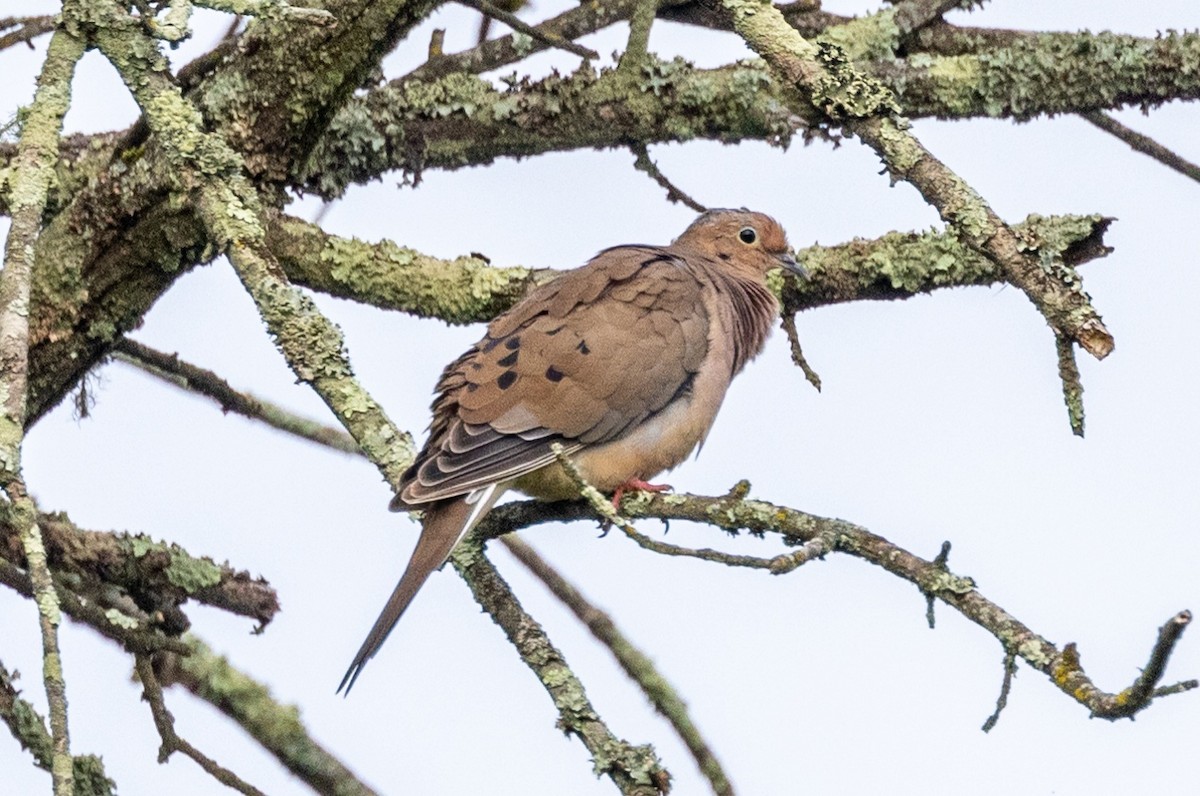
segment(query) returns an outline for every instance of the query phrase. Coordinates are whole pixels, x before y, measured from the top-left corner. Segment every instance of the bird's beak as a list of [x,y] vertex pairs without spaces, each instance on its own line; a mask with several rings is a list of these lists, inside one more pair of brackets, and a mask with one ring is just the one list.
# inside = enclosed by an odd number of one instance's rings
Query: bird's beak
[[802,279],[808,279],[808,273],[806,269],[795,260],[794,256],[790,253],[785,252],[781,254],[776,255],[776,259],[785,270],[797,276]]

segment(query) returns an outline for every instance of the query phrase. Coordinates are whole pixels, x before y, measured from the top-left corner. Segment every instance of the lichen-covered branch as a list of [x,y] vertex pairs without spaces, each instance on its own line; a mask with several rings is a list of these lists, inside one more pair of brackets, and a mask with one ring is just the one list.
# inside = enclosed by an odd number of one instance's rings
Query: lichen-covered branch
[[[137,326],[148,308],[181,274],[216,255],[190,203],[170,199],[174,174],[157,139],[143,135],[97,137],[97,151],[83,150],[88,170],[65,184],[74,192],[56,199],[54,213],[38,242],[39,269],[32,299],[29,422],[35,422],[66,395],[124,332]],[[220,57],[189,73],[190,98],[204,110],[206,128],[245,148],[247,164],[266,185],[297,171],[330,117],[378,65],[380,60],[430,9],[434,3],[399,0],[329,0],[321,5],[338,20],[333,28],[269,20],[254,21],[233,46],[225,45]],[[96,18],[80,22],[88,29],[119,7],[96,4]],[[118,60],[155,51],[155,44],[144,51],[121,53]],[[170,74],[164,59],[160,74]],[[6,178],[0,173],[0,195]]]
[[657,143],[700,139],[724,141],[761,140],[782,146],[816,113],[788,108],[763,65],[747,63],[700,71],[681,59],[663,61],[647,56],[636,70],[607,69],[597,72],[587,65],[567,76],[555,74],[538,81],[519,79],[501,91],[479,77],[455,73],[432,82],[406,81],[389,84],[347,102],[310,159],[304,187],[326,197],[340,195],[350,184],[368,181],[397,168],[418,178],[425,168],[452,169],[489,163],[500,157],[522,157],[556,151],[628,146],[628,142]]
[[[65,585],[66,577],[55,580],[61,610],[73,619],[87,625],[128,650],[151,652],[162,650],[182,651],[186,649],[177,639],[164,635],[151,618],[130,601],[117,599],[96,600],[91,598],[81,598]],[[0,583],[25,597],[33,599],[35,593],[28,573],[0,557]]]
[[218,655],[206,644],[194,635],[186,637],[187,655],[163,655],[155,658],[155,670],[163,686],[179,685],[213,706],[239,725],[294,775],[318,793],[340,796],[373,796],[376,792],[362,782],[342,763],[312,738],[300,718],[299,710],[295,706],[278,703],[267,687],[234,667],[225,657]]
[[[1189,612],[1181,612],[1163,627],[1145,670],[1130,688],[1112,694],[1099,689],[1084,672],[1073,644],[1060,649],[981,594],[970,579],[958,576],[933,561],[922,559],[863,527],[756,500],[703,497],[684,494],[657,496],[644,494],[621,505],[626,516],[691,521],[712,525],[730,532],[745,530],[757,535],[778,534],[786,544],[803,545],[822,538],[832,539],[831,552],[845,553],[875,565],[917,586],[920,590],[955,609],[998,639],[1004,648],[1050,678],[1058,688],[1097,717],[1110,719],[1131,718],[1158,698],[1200,687],[1195,679],[1164,687],[1159,686],[1168,658],[1192,617]],[[493,509],[478,533],[481,538],[490,538],[541,522],[598,518],[586,502],[546,503],[530,502],[506,504]]]
[[867,66],[869,73],[892,88],[905,115],[910,118],[932,117],[943,118],[1001,117],[1022,120],[1036,116],[1120,108],[1127,105],[1149,108],[1167,101],[1200,98],[1200,33],[1167,33],[1154,39],[1106,32],[1073,33],[1030,33],[1015,37],[1004,46],[961,55],[932,56],[918,53],[905,60],[879,61]]
[[[29,702],[21,698],[11,675],[0,662],[0,721],[4,722],[15,740],[32,755],[34,764],[46,771],[51,770],[53,741],[43,719]],[[77,755],[72,758],[74,796],[114,796],[117,784],[107,777],[101,758],[94,755]]]
[[527,290],[558,275],[556,271],[491,266],[486,259],[473,255],[447,260],[428,256],[386,240],[375,244],[329,234],[315,224],[290,216],[278,216],[268,225],[266,243],[292,282],[322,293],[386,309],[402,311],[424,317],[436,317],[451,323],[468,323],[491,320],[522,297]]
[[808,103],[857,136],[880,156],[892,178],[911,183],[967,245],[992,259],[1005,273],[1006,280],[1023,290],[1056,332],[1075,342],[1100,359],[1112,351],[1114,343],[1076,275],[1052,259],[1044,261],[1025,252],[1013,231],[1000,219],[982,197],[920,144],[908,129],[908,122],[899,115],[893,93],[881,84],[860,74],[836,45],[815,44],[800,37],[774,8],[754,0],[721,0],[738,33],[757,51],[788,84],[794,86]]
[[[622,793],[628,796],[657,796],[668,789],[669,777],[651,746],[634,746],[614,736],[591,704],[582,685],[541,627],[523,608],[504,580],[487,559],[482,548],[469,542],[458,544],[449,560],[470,586],[476,600],[501,628],[526,664],[533,671],[550,695],[559,714],[559,727],[580,738],[591,754],[595,773],[609,777]],[[488,515],[481,524],[499,531]]]
[[162,59],[157,49],[145,47],[146,38],[130,17],[113,14],[95,38],[101,51],[111,60],[145,115],[150,128],[164,143],[164,156],[176,170],[177,190],[187,189],[195,195],[198,213],[211,239],[229,258],[288,363],[300,381],[308,383],[327,404],[390,484],[395,485],[413,457],[411,436],[399,430],[354,377],[343,346],[340,330],[319,312],[312,300],[291,286],[264,244],[265,229],[257,192],[242,175],[243,161],[217,134],[205,131],[201,115],[162,72]]
[[[376,244],[330,235],[311,222],[280,215],[268,227],[267,243],[291,280],[310,289],[378,307],[459,323],[488,321],[512,305],[535,286],[554,278],[560,271],[493,266],[474,255],[447,260],[430,257],[386,240]],[[810,274],[807,280],[790,280],[783,295],[786,314],[852,301],[903,299],[949,287],[983,286],[1003,283],[1003,275],[994,262],[962,243],[954,233],[929,231],[921,233],[890,233],[876,239],[798,249],[796,256]],[[1111,220],[1099,215],[1042,217],[1035,215],[1012,227],[1025,250],[1061,259],[1066,267],[1075,268],[1110,251],[1102,240]]]
[[566,605],[603,645],[610,650],[621,667],[643,691],[659,713],[665,717],[690,751],[702,773],[709,782],[713,792],[719,796],[733,796],[734,791],[730,780],[698,728],[691,719],[686,704],[654,664],[652,660],[626,637],[607,614],[594,605],[531,547],[513,534],[500,538],[506,548],[561,601]]
[[[148,615],[159,615],[157,626],[164,632],[176,636],[190,625],[179,607],[189,599],[256,620],[261,627],[269,623],[279,610],[278,596],[266,581],[206,557],[195,557],[177,545],[159,542],[144,535],[79,529],[64,513],[38,513],[36,522],[42,530],[49,567],[56,576],[68,579],[74,584],[72,590],[97,603],[114,600],[113,590],[119,590],[122,599]],[[10,508],[0,510],[0,557],[21,568],[26,564]]]
[[61,618],[59,601],[47,562],[41,531],[36,520],[36,511],[23,480],[21,457],[25,431],[30,339],[29,317],[32,276],[35,264],[35,250],[58,149],[63,119],[69,106],[71,81],[86,44],[75,32],[62,25],[51,38],[31,107],[22,127],[12,181],[12,221],[4,251],[4,266],[0,278],[0,482],[10,502],[10,515],[21,542],[37,608],[43,648],[43,680],[48,699],[52,739],[51,772],[55,796],[73,795],[73,761],[70,753],[66,693],[57,629]]

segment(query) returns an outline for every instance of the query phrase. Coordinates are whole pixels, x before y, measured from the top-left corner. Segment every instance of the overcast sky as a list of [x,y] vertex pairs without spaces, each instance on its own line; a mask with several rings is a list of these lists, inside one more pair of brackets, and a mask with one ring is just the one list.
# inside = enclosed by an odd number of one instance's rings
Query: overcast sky
[[[951,569],[976,580],[983,593],[1057,645],[1077,641],[1088,675],[1109,692],[1131,684],[1161,624],[1181,608],[1200,609],[1198,349],[1197,185],[1074,117],[1031,121],[916,122],[915,135],[1012,222],[1039,213],[1100,213],[1117,218],[1106,238],[1114,254],[1085,266],[1085,284],[1118,344],[1104,363],[1081,354],[1088,437],[1072,437],[1060,393],[1051,331],[1018,289],[961,289],[899,303],[824,308],[797,318],[806,353],[825,384],[818,395],[790,363],[782,333],[735,383],[702,454],[666,479],[683,491],[717,495],[747,477],[756,497],[859,523],[926,558],[952,540]],[[263,575],[278,589],[284,610],[265,633],[212,609],[189,608],[196,632],[300,710],[312,734],[384,794],[610,794],[611,783],[593,778],[584,746],[557,731],[550,701],[452,571],[436,573],[347,700],[333,690],[403,567],[416,535],[412,521],[386,511],[389,492],[371,465],[270,431],[115,363],[102,368],[91,418],[59,406],[29,434],[26,479],[45,510],[65,510],[83,528],[141,531]],[[1162,700],[1130,723],[1097,720],[1023,664],[997,729],[981,733],[1000,686],[1002,650],[991,636],[942,605],[936,632],[925,627],[924,600],[913,587],[856,559],[835,555],[781,577],[648,554],[617,533],[598,539],[595,524],[547,525],[521,533],[641,644],[680,691],[741,794],[1184,794],[1195,787],[1200,694]],[[451,173],[427,172],[418,190],[398,186],[398,176],[351,190],[322,222],[331,233],[397,241],[439,257],[482,251],[496,264],[572,268],[610,244],[670,242],[694,217],[633,166],[628,151],[551,155]],[[934,211],[908,185],[891,186],[869,149],[853,141],[777,150],[760,144],[655,146],[650,153],[669,177],[707,206],[746,206],[776,215],[797,246],[941,226]],[[184,758],[156,765],[158,740],[126,655],[88,629],[66,624],[62,636],[74,752],[101,754],[122,795],[227,792]],[[187,274],[153,309],[134,338],[221,373],[235,385],[325,420],[329,413],[286,369],[226,261]],[[481,333],[316,297],[344,329],[357,374],[399,424],[420,436],[438,371]],[[707,792],[684,748],[586,631],[495,544],[495,562],[582,678],[595,705],[618,736],[655,745],[683,795]],[[1143,35],[1200,23],[1194,2],[1003,2],[953,21],[998,27],[1108,30]],[[270,795],[309,792],[212,709],[179,691],[166,695],[181,734]],[[69,129],[119,129],[135,119],[133,103],[95,52],[81,64]],[[45,710],[34,605],[0,589],[0,662],[22,671],[25,696]],[[650,48],[710,67],[745,55],[736,37],[656,22]],[[1119,113],[1119,119],[1200,162],[1200,111],[1191,104]],[[453,6],[422,26],[386,67],[392,77],[421,61],[431,27],[447,27],[447,51],[467,47],[478,26],[475,13]],[[29,100],[46,41],[0,53],[0,115]],[[0,733],[0,794],[49,793],[49,780],[7,734]],[[774,540],[727,540],[717,529],[672,523],[670,541],[769,556],[782,549]],[[228,19],[208,11],[195,15],[197,37],[171,56],[176,67],[210,45]],[[1170,664],[1168,682],[1200,676],[1200,635],[1191,630]],[[603,54],[623,47],[625,27],[582,41]],[[574,67],[572,56],[539,55],[532,68]],[[874,5],[826,1],[825,9],[853,14]],[[568,6],[538,0],[531,21]],[[317,204],[299,201],[291,211],[311,218]]]

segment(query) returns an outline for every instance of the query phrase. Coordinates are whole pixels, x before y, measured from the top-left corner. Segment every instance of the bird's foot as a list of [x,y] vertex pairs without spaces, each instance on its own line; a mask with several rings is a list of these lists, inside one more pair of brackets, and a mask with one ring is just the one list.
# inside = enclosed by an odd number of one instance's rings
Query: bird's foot
[[626,481],[617,487],[613,494],[612,502],[614,509],[619,511],[621,501],[625,493],[631,491],[642,491],[655,493],[659,493],[672,490],[673,486],[666,484],[652,484],[637,478],[631,478]]

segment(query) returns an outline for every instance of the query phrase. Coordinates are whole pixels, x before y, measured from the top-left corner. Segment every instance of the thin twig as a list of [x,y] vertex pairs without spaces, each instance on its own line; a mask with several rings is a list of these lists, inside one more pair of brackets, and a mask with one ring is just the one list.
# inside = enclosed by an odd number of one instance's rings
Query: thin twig
[[[951,549],[951,544],[948,540],[943,542],[939,552],[932,562],[933,566],[945,572],[949,572],[948,564],[948,560]],[[923,591],[926,598],[926,618],[929,629],[935,629],[936,625],[935,606],[935,597],[933,593],[929,591]]]
[[1200,182],[1200,166],[1185,159],[1146,135],[1139,133],[1126,126],[1107,113],[1099,111],[1089,111],[1078,114],[1084,119],[1128,144],[1133,149],[1149,156],[1170,168],[1193,180]]
[[192,759],[207,773],[221,783],[248,796],[266,796],[260,790],[245,782],[231,771],[218,764],[176,733],[173,717],[166,707],[161,688],[149,657],[139,653],[135,658],[135,669],[143,687],[143,699],[148,702],[161,741],[158,762],[165,763],[173,753],[177,751]]
[[798,335],[794,313],[785,311],[782,315],[782,327],[789,342],[791,358],[793,363],[800,368],[806,379],[817,391],[821,391],[821,380],[818,374],[812,368],[807,361],[802,350]]
[[690,717],[686,704],[655,666],[652,660],[632,643],[617,627],[609,615],[590,603],[582,593],[531,547],[513,534],[502,537],[502,541],[509,551],[588,627],[595,638],[608,648],[628,675],[643,691],[658,711],[665,717],[688,748],[702,773],[708,780],[714,793],[720,796],[734,796],[733,787],[715,755]]
[[32,39],[54,30],[55,24],[55,16],[50,15],[43,16],[0,19],[0,31],[16,28],[15,30],[0,36],[0,51],[23,42],[29,44],[32,48]]
[[1163,676],[1171,653],[1193,617],[1190,611],[1184,610],[1174,616],[1161,627],[1147,664],[1133,684],[1122,692],[1110,703],[1093,713],[1098,717],[1112,719],[1131,717],[1145,707],[1158,696],[1197,688],[1197,680],[1186,681],[1159,689],[1155,687]]
[[646,145],[640,142],[629,145],[631,150],[635,156],[635,168],[647,174],[661,186],[667,190],[667,199],[674,203],[681,203],[698,212],[704,213],[709,209],[698,202],[676,186],[660,171],[655,163],[650,159]]
[[1006,651],[1003,661],[1003,668],[1004,672],[1001,689],[997,699],[995,710],[987,719],[981,727],[982,731],[986,733],[991,731],[996,725],[1002,712],[1007,705],[1007,700],[1011,689],[1012,683],[1017,671],[1015,653]]
[[237,390],[212,371],[198,367],[180,359],[177,355],[164,353],[128,338],[123,338],[113,348],[115,358],[185,390],[211,398],[219,404],[223,412],[233,412],[243,416],[258,419],[275,428],[339,451],[354,454],[360,453],[359,447],[350,436],[340,429],[291,413],[274,403]]
[[514,15],[495,6],[486,0],[456,0],[461,4],[472,8],[489,17],[502,22],[514,30],[540,42],[549,47],[560,49],[590,60],[598,60],[600,56],[597,52],[560,36],[540,29],[524,22]]
[[1082,397],[1084,390],[1075,355],[1075,345],[1073,341],[1056,330],[1055,335],[1056,354],[1058,362],[1058,370],[1065,404],[1068,410],[1069,423],[1074,435],[1083,437],[1085,429],[1085,411]]

